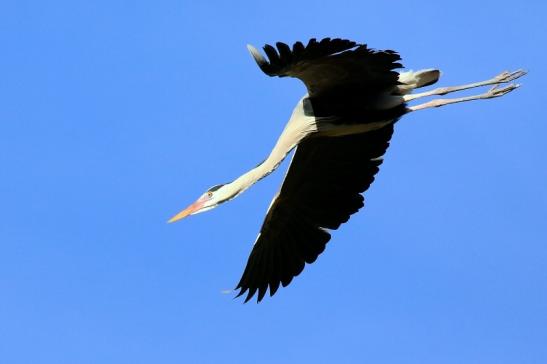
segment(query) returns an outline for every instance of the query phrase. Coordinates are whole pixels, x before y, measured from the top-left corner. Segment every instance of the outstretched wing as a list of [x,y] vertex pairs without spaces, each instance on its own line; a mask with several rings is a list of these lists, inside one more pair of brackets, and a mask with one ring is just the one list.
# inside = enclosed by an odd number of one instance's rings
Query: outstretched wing
[[248,291],[245,303],[258,291],[258,301],[261,301],[269,286],[270,296],[276,292],[280,284],[285,287],[303,270],[305,263],[313,263],[325,248],[326,243],[330,240],[330,234],[327,229],[333,230],[349,220],[350,216],[364,206],[364,197],[360,194],[368,189],[382,162],[381,156],[385,153],[393,132],[393,123],[380,129],[366,133],[337,137],[312,137],[305,140],[298,146],[280,191],[272,203],[266,216],[259,235],[252,250],[242,277],[236,289],[240,289],[238,297]]
[[363,90],[372,89],[376,92],[381,92],[380,88],[397,84],[398,74],[393,69],[403,67],[397,61],[401,59],[396,52],[390,50],[380,51],[369,49],[366,45],[347,40],[325,38],[318,42],[312,38],[305,47],[301,42],[296,42],[291,49],[287,44],[279,42],[275,46],[265,45],[263,49],[269,59],[267,59],[255,48],[249,45],[249,50],[262,71],[268,75],[282,77],[287,76],[299,78],[304,82],[311,97],[326,95],[341,91],[341,89]]

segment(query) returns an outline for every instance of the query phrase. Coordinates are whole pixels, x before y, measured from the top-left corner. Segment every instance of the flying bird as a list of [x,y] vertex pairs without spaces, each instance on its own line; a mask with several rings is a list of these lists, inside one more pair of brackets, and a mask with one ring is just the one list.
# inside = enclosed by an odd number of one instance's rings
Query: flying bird
[[[281,42],[263,47],[266,57],[251,45],[246,46],[261,70],[268,76],[299,78],[305,85],[308,91],[298,102],[289,120],[271,152],[263,162],[231,182],[211,187],[187,208],[171,218],[169,222],[212,209],[234,198],[276,169],[292,149],[296,149],[281,188],[272,200],[237,287],[239,297],[247,292],[246,303],[258,292],[257,302],[261,302],[267,291],[272,297],[281,285],[285,287],[323,252],[331,236],[330,230],[336,230],[364,205],[363,194],[373,182],[394,131],[394,125],[403,115],[420,110],[474,100],[501,97],[520,86],[512,83],[502,86],[524,75],[526,71],[504,72],[488,80],[454,87],[445,87],[419,93],[411,93],[416,89],[436,83],[441,75],[438,69],[400,72],[395,70],[402,68],[399,54],[391,50],[375,50],[349,40],[324,38],[320,42],[313,38],[305,45],[298,41],[291,47]],[[484,93],[456,98],[439,98],[409,107],[410,101],[488,85],[494,86]]]

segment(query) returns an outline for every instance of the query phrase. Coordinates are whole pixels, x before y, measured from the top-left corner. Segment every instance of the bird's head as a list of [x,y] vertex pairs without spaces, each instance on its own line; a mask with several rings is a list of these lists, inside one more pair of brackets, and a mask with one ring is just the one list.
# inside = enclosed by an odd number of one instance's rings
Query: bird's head
[[221,185],[216,185],[210,188],[204,193],[192,204],[171,218],[168,222],[171,223],[182,219],[188,216],[203,212],[214,208],[224,202],[236,196],[238,191],[232,191],[229,184],[219,184]]

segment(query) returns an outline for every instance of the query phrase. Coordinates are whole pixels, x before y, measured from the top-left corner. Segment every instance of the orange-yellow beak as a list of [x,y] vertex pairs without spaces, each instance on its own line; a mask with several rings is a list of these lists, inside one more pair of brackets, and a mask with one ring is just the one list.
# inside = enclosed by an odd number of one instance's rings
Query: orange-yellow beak
[[199,199],[188,207],[177,214],[171,218],[168,222],[168,223],[172,223],[182,219],[188,216],[201,209],[206,201],[206,199]]

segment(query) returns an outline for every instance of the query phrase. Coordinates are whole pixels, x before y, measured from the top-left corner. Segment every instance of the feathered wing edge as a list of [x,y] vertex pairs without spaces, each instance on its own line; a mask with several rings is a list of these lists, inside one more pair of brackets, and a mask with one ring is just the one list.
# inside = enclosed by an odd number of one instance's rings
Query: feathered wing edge
[[366,48],[366,45],[358,44],[353,41],[336,38],[335,39],[325,38],[318,42],[315,38],[311,38],[306,46],[301,42],[296,42],[291,49],[287,44],[280,42],[276,42],[276,47],[266,44],[263,48],[268,60],[252,45],[246,45],[249,51],[262,71],[270,76],[287,76],[286,71],[289,68],[299,62],[324,57],[348,50],[358,46]]
[[[343,110],[363,108],[362,101],[368,97],[376,97],[379,93],[388,92],[398,84],[398,73],[393,70],[402,67],[400,55],[391,50],[380,50],[369,49],[366,45],[347,40],[326,38],[318,42],[312,38],[305,47],[301,42],[296,42],[292,48],[281,42],[276,43],[277,48],[269,45],[264,46],[265,57],[254,47],[248,46],[249,51],[262,71],[270,76],[284,77],[288,76],[300,79],[307,87],[309,96],[328,110],[317,110],[314,106],[314,111],[327,111],[333,115],[337,111],[329,107],[345,102]],[[355,100],[350,99],[358,94],[363,96],[356,105],[352,105]]]
[[263,49],[267,57],[264,57],[259,50],[248,43],[247,48],[262,71],[269,76],[288,76],[287,71],[293,66],[300,62],[313,60],[330,56],[347,51],[356,51],[362,54],[366,53],[370,54],[381,53],[390,58],[389,62],[394,63],[392,68],[401,68],[402,65],[395,62],[400,60],[399,56],[395,51],[389,50],[376,50],[368,48],[366,44],[362,44],[349,40],[337,38],[325,38],[320,41],[312,38],[305,47],[302,42],[298,41],[294,43],[292,49],[286,44],[282,42],[277,42],[275,47],[268,44],[264,45]]

